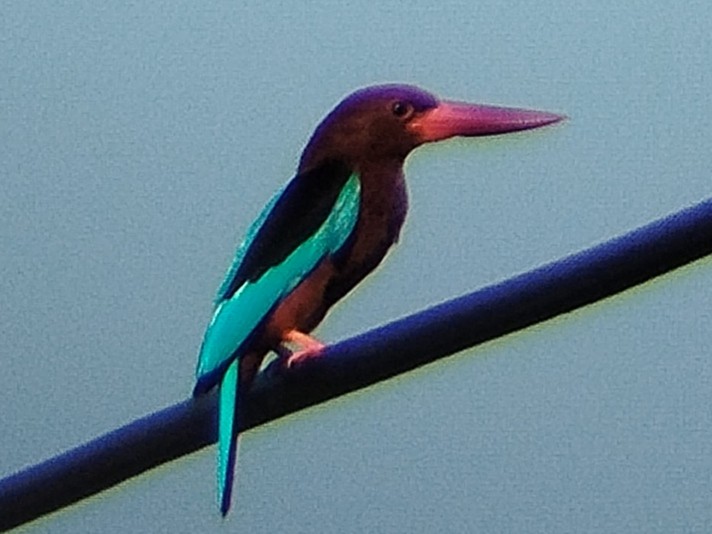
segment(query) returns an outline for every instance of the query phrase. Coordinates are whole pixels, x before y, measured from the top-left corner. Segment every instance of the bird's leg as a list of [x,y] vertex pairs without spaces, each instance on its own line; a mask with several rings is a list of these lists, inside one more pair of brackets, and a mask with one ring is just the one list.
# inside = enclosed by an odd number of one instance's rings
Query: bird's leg
[[[280,357],[284,359],[286,367],[291,367],[306,359],[317,356],[324,349],[325,345],[316,339],[300,331],[294,329],[285,333],[283,337],[282,342],[276,350]],[[295,351],[290,350],[285,344],[291,343],[299,347],[299,350]]]

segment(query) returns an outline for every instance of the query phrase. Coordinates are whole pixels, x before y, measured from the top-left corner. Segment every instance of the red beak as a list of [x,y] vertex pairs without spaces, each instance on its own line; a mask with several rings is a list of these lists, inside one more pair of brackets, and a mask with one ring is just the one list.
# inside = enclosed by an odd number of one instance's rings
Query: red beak
[[471,104],[458,102],[442,101],[434,108],[424,113],[423,116],[412,121],[411,126],[423,143],[441,140],[456,136],[486,136],[536,128],[562,121],[566,116],[545,112],[521,109]]

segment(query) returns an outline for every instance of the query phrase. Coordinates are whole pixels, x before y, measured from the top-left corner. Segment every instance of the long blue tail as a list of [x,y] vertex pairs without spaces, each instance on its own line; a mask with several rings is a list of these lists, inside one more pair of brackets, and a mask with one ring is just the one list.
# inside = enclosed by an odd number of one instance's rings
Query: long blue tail
[[221,513],[225,517],[230,507],[237,450],[238,429],[237,412],[239,372],[239,361],[237,357],[229,366],[222,378],[219,388],[219,406],[218,410],[219,416],[218,441],[218,498]]

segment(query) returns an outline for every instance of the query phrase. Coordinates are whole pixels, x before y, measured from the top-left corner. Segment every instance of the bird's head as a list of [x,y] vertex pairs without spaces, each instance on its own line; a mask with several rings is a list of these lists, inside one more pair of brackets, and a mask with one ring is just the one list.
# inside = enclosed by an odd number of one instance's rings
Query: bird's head
[[492,135],[536,128],[560,121],[565,117],[552,113],[440,100],[426,91],[410,85],[389,84],[368,87],[355,92],[341,101],[317,127],[302,155],[300,169],[305,170],[327,159],[340,159],[352,165],[358,165],[360,161],[376,161],[389,160],[401,163],[411,150],[425,143],[438,141],[457,136],[479,136]]

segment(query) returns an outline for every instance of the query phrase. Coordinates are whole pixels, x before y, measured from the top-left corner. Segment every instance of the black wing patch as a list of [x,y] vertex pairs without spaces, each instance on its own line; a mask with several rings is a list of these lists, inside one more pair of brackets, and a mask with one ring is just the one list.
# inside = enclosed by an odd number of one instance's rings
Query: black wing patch
[[267,270],[283,261],[302,243],[318,230],[330,214],[343,187],[353,172],[342,161],[329,161],[305,173],[296,175],[285,188],[252,240],[244,254],[241,263],[234,272],[229,285],[224,285],[220,295],[220,299],[229,299],[245,282],[258,280]]

